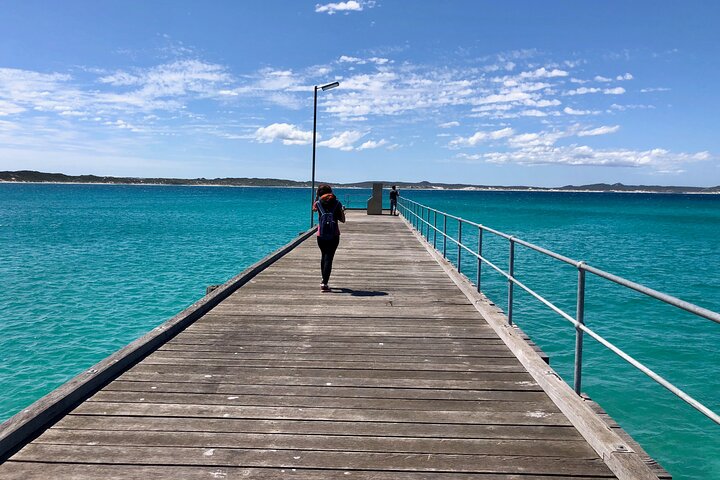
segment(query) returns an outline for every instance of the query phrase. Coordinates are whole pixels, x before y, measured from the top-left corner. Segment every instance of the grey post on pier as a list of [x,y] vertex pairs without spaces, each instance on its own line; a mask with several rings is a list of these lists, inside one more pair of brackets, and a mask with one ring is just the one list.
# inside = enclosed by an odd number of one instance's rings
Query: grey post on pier
[[382,215],[382,205],[383,187],[383,183],[373,183],[372,196],[368,199],[367,206],[367,215]]

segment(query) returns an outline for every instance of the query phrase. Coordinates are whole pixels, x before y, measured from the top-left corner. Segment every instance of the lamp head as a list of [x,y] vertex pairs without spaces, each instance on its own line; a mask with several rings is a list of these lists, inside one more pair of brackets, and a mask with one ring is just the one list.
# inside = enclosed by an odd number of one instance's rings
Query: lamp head
[[335,81],[337,82],[332,82],[332,83],[321,86],[321,89],[324,91],[334,88],[339,86],[339,82]]

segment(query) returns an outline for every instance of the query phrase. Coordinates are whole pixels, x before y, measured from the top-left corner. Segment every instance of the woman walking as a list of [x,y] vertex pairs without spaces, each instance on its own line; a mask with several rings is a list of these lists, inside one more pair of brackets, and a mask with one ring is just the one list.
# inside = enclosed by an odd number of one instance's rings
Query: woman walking
[[321,289],[322,292],[329,292],[330,288],[328,284],[331,272],[334,255],[338,247],[340,238],[340,232],[338,222],[345,222],[344,208],[332,192],[332,188],[326,184],[321,184],[317,190],[316,200],[313,206],[313,210],[318,212],[318,219],[317,242],[321,252],[321,272],[322,276]]

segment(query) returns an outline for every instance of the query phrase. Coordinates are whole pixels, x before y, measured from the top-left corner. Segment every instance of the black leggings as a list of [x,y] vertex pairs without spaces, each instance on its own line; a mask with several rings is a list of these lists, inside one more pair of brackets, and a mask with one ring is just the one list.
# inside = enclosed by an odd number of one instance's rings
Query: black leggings
[[328,284],[332,268],[332,264],[335,253],[338,247],[340,238],[338,235],[330,239],[323,239],[317,236],[317,242],[321,252],[321,262],[322,284]]

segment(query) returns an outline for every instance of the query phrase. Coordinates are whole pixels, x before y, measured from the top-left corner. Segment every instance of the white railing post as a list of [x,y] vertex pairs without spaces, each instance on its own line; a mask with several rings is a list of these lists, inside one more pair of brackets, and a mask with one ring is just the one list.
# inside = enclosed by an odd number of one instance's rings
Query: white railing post
[[461,263],[462,241],[462,220],[458,218],[458,237],[457,242],[458,240],[457,251],[457,267],[458,273],[461,273]]
[[482,253],[482,249],[483,231],[482,226],[478,226],[478,247],[477,270],[477,282],[476,280],[477,291],[480,292],[481,290],[481,275],[482,259],[481,261]]
[[[576,393],[580,396],[582,383],[582,365],[583,343],[583,330],[578,326],[576,326],[575,353],[574,378],[574,388]],[[585,263],[581,261],[578,265],[577,307],[576,308],[576,320],[579,324],[584,325],[585,278],[585,270],[582,268]]]
[[514,238],[512,235],[509,239],[510,244],[509,257],[509,263],[508,272],[509,276],[508,281],[508,291],[507,312],[508,324],[512,326],[513,320],[513,295],[514,283],[512,279],[514,278],[514,257],[515,243]]
[[447,214],[443,214],[443,257],[447,259]]

